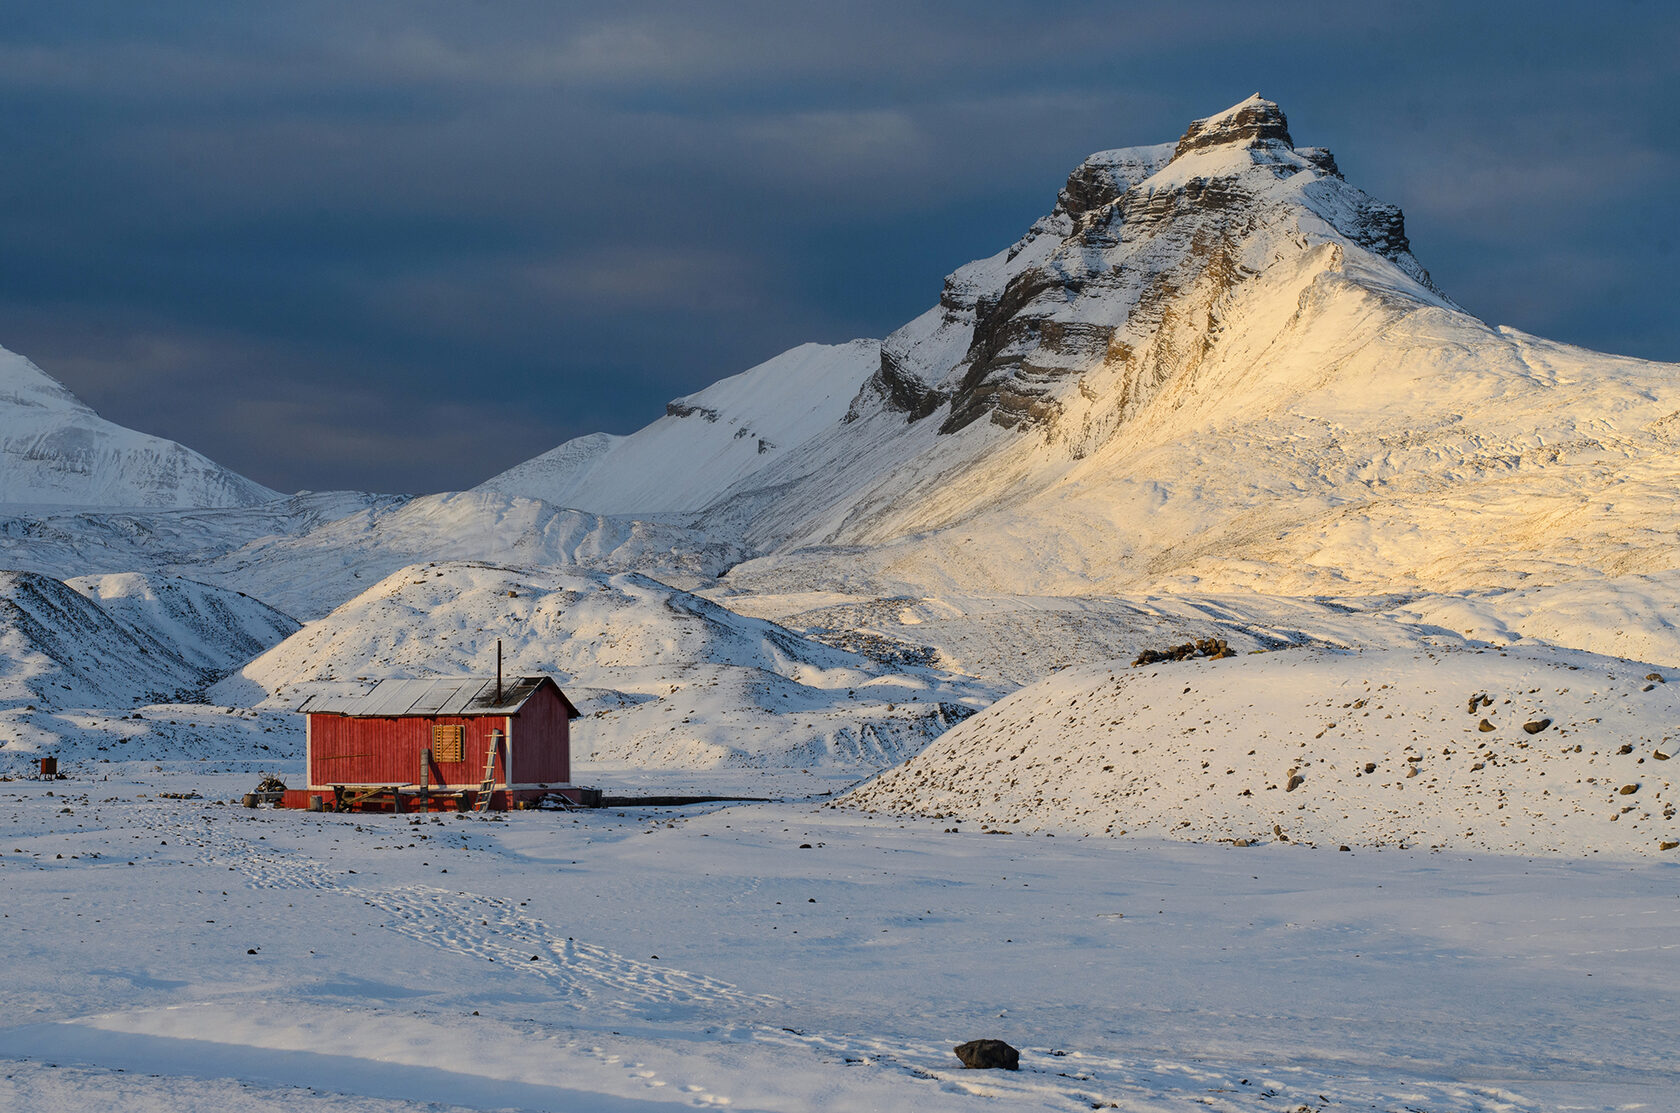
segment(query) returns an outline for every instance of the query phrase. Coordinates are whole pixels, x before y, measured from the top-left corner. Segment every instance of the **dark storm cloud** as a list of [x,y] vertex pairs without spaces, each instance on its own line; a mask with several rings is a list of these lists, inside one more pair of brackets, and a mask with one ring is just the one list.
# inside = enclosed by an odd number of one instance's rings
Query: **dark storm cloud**
[[1352,182],[1405,207],[1415,249],[1443,287],[1479,316],[1563,340],[1655,358],[1680,358],[1672,301],[1678,147],[1671,118],[1680,23],[1668,5],[1426,4],[971,4],[959,6],[733,4],[135,4],[34,6],[0,15],[0,142],[10,157],[0,187],[0,343],[31,356],[114,420],[179,439],[272,486],[423,490],[466,486],[577,433],[638,427],[665,402],[803,341],[882,335],[932,303],[948,270],[1005,246],[1050,205],[1065,173],[1092,149],[1174,140],[1187,122],[1259,91],[1283,104],[1298,143],[1331,145]]

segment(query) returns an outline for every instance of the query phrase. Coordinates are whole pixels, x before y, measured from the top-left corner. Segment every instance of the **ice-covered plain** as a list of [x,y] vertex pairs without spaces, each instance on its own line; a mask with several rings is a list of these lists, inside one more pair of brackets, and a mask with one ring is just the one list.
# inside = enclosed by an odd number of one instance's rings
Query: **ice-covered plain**
[[[1680,983],[1675,697],[1680,691],[1675,453],[1680,368],[1573,349],[1482,322],[1453,302],[1412,254],[1399,211],[1347,184],[1327,150],[1296,146],[1278,106],[1256,97],[1192,125],[1178,141],[1093,154],[1019,242],[951,272],[935,306],[884,339],[803,346],[678,400],[636,434],[574,439],[465,493],[270,493],[178,445],[110,425],[21,356],[0,359],[0,886],[0,1107],[23,1110],[1053,1110],[1514,1113],[1675,1108],[1669,1030]],[[551,672],[579,705],[574,780],[616,793],[722,795],[734,802],[436,817],[247,810],[233,803],[266,775],[302,775],[301,699],[390,677],[492,673],[499,645],[510,673]],[[990,1036],[1021,1048],[1020,1072],[962,1070],[951,1047]]]

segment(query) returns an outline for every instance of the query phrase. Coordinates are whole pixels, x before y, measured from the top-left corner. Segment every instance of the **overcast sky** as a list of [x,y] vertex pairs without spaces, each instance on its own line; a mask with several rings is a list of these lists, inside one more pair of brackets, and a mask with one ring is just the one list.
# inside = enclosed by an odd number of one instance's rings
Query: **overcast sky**
[[1006,246],[1051,205],[1067,173],[1091,150],[1175,140],[1187,124],[1258,91],[1283,106],[1297,144],[1330,146],[1349,182],[1404,208],[1414,251],[1450,295],[1485,320],[1608,351],[1680,361],[1676,239],[1680,237],[1680,5],[1667,0],[1584,3],[1264,3],[876,4],[734,3],[8,3],[0,12],[0,344],[27,355],[113,421],[179,440],[279,490],[346,488],[415,492],[462,488],[583,432],[632,430],[661,414],[663,403],[801,343],[884,335],[933,303],[949,270]]

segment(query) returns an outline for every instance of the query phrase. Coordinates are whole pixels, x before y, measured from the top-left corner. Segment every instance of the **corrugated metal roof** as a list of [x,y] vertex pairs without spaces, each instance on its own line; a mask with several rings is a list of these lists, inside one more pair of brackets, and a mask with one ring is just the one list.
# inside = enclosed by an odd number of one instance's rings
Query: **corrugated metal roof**
[[[305,701],[297,710],[307,713],[325,713],[367,718],[499,715],[516,714],[543,683],[554,683],[544,675],[503,679],[501,700],[496,699],[496,678],[461,677],[422,679],[388,679],[379,681],[369,692],[358,696],[336,695],[315,695]],[[574,718],[576,712],[563,693],[558,694]]]

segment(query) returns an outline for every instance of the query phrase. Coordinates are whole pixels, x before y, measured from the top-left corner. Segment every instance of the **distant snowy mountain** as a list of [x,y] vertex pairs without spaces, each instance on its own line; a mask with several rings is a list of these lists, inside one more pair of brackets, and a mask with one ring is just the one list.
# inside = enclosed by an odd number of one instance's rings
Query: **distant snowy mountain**
[[322,525],[364,511],[401,506],[410,500],[406,496],[376,495],[358,492],[301,492],[290,497],[253,506],[150,510],[142,508],[100,509],[0,507],[0,567],[39,572],[60,579],[95,573],[138,571],[203,578],[205,564],[261,539],[302,535]]
[[853,396],[879,365],[880,345],[874,340],[856,340],[843,345],[806,344],[668,405],[664,417],[630,436],[595,434],[575,439],[486,481],[478,488],[603,513],[650,514],[698,510],[714,500],[718,493],[762,470],[842,419]]
[[[566,502],[632,514],[689,509],[696,527],[764,555],[732,572],[727,582],[752,593],[826,589],[876,595],[981,592],[1066,595],[1156,589],[1314,594],[1493,588],[1662,571],[1680,564],[1680,515],[1671,496],[1680,479],[1680,367],[1588,352],[1485,324],[1449,301],[1411,253],[1400,211],[1347,184],[1327,150],[1295,146],[1282,111],[1257,96],[1191,125],[1178,142],[1097,153],[1073,171],[1053,210],[1007,250],[954,271],[937,306],[891,335],[841,415],[828,393],[791,443],[740,474],[712,464],[718,443],[735,434],[722,404],[713,423],[678,411],[628,438],[576,440],[556,452]],[[751,396],[767,400],[742,426],[768,427],[784,403],[761,381]],[[803,348],[748,373],[766,381]],[[808,382],[796,359],[785,371],[789,387]]]
[[562,508],[540,500],[477,490],[377,503],[297,532],[268,534],[204,562],[197,574],[209,581],[242,590],[302,619],[319,618],[402,566],[419,561],[471,560],[518,566],[585,567],[614,571],[643,570],[680,584],[709,583],[744,555],[737,546],[716,542],[681,526],[606,517]]
[[279,494],[223,467],[175,442],[131,430],[104,420],[50,376],[22,356],[0,348],[0,504],[160,508],[250,506],[279,498]]

